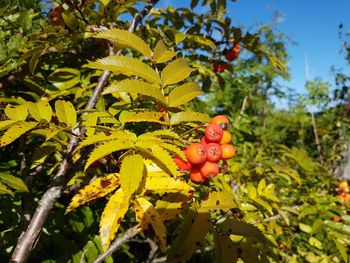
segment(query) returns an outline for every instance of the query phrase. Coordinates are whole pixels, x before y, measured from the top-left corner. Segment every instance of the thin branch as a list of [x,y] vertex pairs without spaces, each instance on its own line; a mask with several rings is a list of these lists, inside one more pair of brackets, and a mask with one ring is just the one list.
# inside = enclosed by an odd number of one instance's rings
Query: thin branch
[[313,129],[314,133],[315,139],[316,144],[319,157],[321,164],[324,164],[324,160],[323,158],[321,146],[318,135],[317,130],[316,121],[314,113],[311,113]]
[[244,113],[244,112],[248,106],[248,98],[246,95],[244,98],[240,112],[234,123],[233,128],[236,129]]
[[[26,262],[31,252],[34,248],[35,244],[39,237],[39,235],[49,213],[52,209],[55,203],[62,194],[65,185],[68,179],[69,179],[67,175],[69,164],[74,151],[79,141],[77,136],[71,136],[69,143],[67,146],[66,155],[60,165],[51,185],[42,197],[30,222],[26,231],[20,237],[11,258],[10,262],[15,263]],[[98,83],[94,91],[85,107],[85,110],[90,110],[95,106],[110,76],[110,71],[104,71],[99,79]],[[140,13],[136,14],[129,28],[129,32],[134,32],[137,26],[145,15],[149,12],[158,1],[154,0],[150,0],[143,10]],[[85,129],[80,127],[79,123],[72,130],[73,134],[81,135],[85,133]],[[114,52],[112,43],[109,46],[109,54],[113,56]]]
[[140,225],[135,225],[134,227],[130,228],[120,237],[114,240],[114,241],[110,246],[106,252],[98,256],[98,258],[92,263],[100,263],[104,262],[105,259],[117,250],[120,246],[129,241],[141,231],[141,228],[138,226]]

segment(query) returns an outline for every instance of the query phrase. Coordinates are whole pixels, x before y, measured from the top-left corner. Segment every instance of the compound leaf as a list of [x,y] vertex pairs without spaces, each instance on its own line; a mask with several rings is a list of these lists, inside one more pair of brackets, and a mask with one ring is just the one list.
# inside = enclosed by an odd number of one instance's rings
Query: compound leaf
[[195,69],[189,67],[189,65],[186,59],[184,58],[178,58],[167,65],[163,70],[161,74],[161,79],[164,86],[180,82],[190,76],[190,75]]
[[168,103],[170,107],[176,107],[180,106],[197,97],[203,94],[201,90],[198,85],[194,82],[190,82],[179,86],[173,89],[170,93],[168,97]]

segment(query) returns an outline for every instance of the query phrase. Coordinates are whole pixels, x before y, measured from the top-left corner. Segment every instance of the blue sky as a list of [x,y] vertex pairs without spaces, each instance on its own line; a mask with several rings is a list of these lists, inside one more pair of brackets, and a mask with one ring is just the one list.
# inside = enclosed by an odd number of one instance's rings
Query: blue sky
[[[344,73],[350,74],[350,69],[344,58],[344,54],[340,54],[341,46],[341,41],[338,36],[338,27],[341,22],[346,32],[350,30],[350,0],[339,0],[335,1],[317,0],[274,0],[239,0],[235,3],[229,0],[229,15],[233,20],[233,24],[247,29],[259,23],[268,23],[273,18],[276,11],[280,12],[285,16],[278,26],[281,31],[289,36],[296,44],[289,44],[287,48],[291,58],[289,65],[291,72],[291,80],[287,83],[282,83],[300,93],[304,93],[304,86],[306,79],[305,61],[307,59],[309,67],[309,79],[319,77],[334,84],[331,72],[331,67],[333,66],[338,69],[343,69]],[[159,2],[161,5],[174,4],[177,6],[188,6],[191,0],[164,0]]]

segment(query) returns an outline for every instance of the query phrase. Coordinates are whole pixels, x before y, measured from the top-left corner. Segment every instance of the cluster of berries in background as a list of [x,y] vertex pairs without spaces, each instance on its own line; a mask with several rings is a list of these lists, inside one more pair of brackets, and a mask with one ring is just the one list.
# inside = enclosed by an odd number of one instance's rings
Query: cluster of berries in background
[[350,206],[350,193],[349,186],[347,182],[348,181],[343,181],[339,183],[337,187],[337,193],[338,193],[336,197],[339,199],[339,203]]
[[239,42],[235,42],[231,48],[225,49],[222,53],[228,62],[227,62],[222,60],[216,60],[213,62],[214,70],[215,72],[220,73],[224,72],[225,70],[229,68],[229,64],[227,63],[233,61],[239,56],[240,52],[240,46]]
[[222,115],[216,115],[206,127],[204,134],[201,139],[200,142],[192,143],[186,148],[184,150],[187,160],[183,160],[179,156],[175,156],[174,160],[181,172],[189,172],[192,181],[198,183],[203,183],[209,178],[217,176],[220,171],[219,163],[223,168],[226,164],[226,160],[233,158],[236,154],[236,148],[231,144],[232,140],[232,136],[227,130],[229,123],[228,118]]

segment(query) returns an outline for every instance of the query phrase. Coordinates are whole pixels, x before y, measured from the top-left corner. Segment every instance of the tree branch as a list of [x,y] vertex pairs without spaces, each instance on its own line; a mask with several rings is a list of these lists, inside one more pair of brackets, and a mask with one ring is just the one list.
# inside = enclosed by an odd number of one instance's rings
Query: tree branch
[[239,122],[243,115],[245,110],[248,106],[248,98],[246,95],[244,98],[240,112],[236,119],[234,123],[233,128],[236,129],[239,123]]
[[138,226],[140,225],[135,225],[134,227],[130,228],[120,237],[114,240],[114,241],[110,246],[106,252],[98,256],[98,258],[92,263],[101,263],[109,256],[113,253],[122,245],[127,242],[135,236],[141,231],[141,228]]
[[318,135],[317,130],[316,120],[315,117],[314,113],[311,113],[313,129],[314,133],[315,139],[316,144],[319,157],[321,164],[325,163],[323,158],[321,146]]
[[[74,151],[79,141],[77,136],[71,136],[69,143],[67,146],[66,155],[61,163],[50,187],[43,195],[29,224],[27,229],[20,237],[11,258],[10,262],[15,263],[26,262],[31,252],[34,248],[35,244],[39,237],[39,235],[49,213],[57,200],[62,194],[65,185],[68,179],[67,174],[70,161]],[[99,79],[98,83],[94,91],[86,105],[84,110],[90,110],[95,106],[109,78],[111,71],[104,71]],[[134,32],[137,26],[159,0],[150,0],[141,12],[135,15],[133,20],[129,28],[129,32]],[[73,134],[81,135],[85,133],[85,129],[78,124],[71,130]],[[109,44],[109,55],[113,55],[114,53],[112,44]]]

